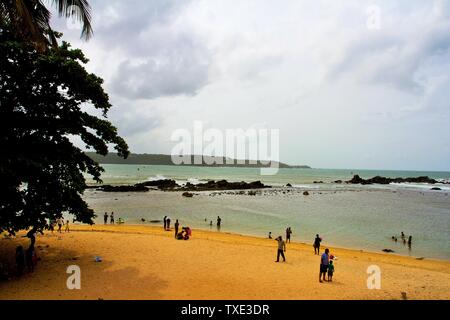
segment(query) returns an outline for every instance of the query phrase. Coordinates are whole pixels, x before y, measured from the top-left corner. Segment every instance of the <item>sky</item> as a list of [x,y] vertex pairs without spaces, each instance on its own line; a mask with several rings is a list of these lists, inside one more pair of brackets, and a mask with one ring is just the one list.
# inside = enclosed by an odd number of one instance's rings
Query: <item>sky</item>
[[90,60],[86,68],[104,79],[104,86],[113,105],[108,117],[135,153],[170,153],[174,145],[170,135],[177,129],[193,129],[194,121],[202,121],[205,127],[222,130],[255,128],[280,129],[280,160],[292,164],[305,164],[318,168],[346,168],[450,171],[450,1],[442,0],[367,1],[355,0],[337,1],[191,0],[130,0],[91,0],[94,37],[87,42],[80,39],[79,25],[70,19],[51,18],[53,29],[64,33],[63,39],[82,49]]

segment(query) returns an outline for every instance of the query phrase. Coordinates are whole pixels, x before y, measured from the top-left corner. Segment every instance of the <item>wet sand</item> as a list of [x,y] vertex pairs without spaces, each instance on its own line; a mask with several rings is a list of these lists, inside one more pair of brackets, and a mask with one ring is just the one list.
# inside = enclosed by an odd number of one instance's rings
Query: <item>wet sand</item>
[[[274,240],[231,234],[194,230],[192,239],[188,241],[175,241],[173,232],[164,231],[162,227],[124,225],[98,226],[72,226],[71,233],[39,235],[37,239],[38,254],[41,259],[34,273],[27,273],[23,277],[0,282],[0,299],[201,299],[345,299],[402,299],[402,291],[408,299],[450,299],[450,261],[421,260],[411,257],[338,248],[330,248],[332,254],[338,257],[333,283],[319,283],[318,278],[320,257],[314,254],[312,244],[294,243],[287,245],[286,263],[275,263],[277,244]],[[13,239],[5,239],[1,237],[0,244],[0,261],[5,265],[13,265],[15,248],[19,244],[28,246],[28,239],[19,236]],[[81,290],[68,290],[66,284],[69,275],[66,271],[69,265],[78,265],[81,270]],[[367,288],[367,267],[377,265],[381,270],[381,290],[371,290]],[[100,256],[103,262],[95,262],[95,256]]]

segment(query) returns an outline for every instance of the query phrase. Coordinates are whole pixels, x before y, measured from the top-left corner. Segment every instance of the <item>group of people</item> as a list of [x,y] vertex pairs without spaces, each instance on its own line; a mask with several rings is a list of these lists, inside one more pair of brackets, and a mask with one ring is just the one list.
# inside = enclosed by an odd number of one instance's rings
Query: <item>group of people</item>
[[[334,263],[335,257],[329,253],[328,247],[321,256],[320,263],[320,267],[319,280],[321,283],[324,281],[332,282],[333,276],[335,270]],[[284,262],[286,262],[285,251],[286,253],[286,243],[289,242],[290,244],[290,239],[292,232],[291,226],[286,229],[286,242],[284,241],[282,236],[280,236],[275,239],[278,243],[277,252],[277,258],[275,262],[279,262],[281,256]],[[314,254],[320,255],[320,246],[323,239],[317,234],[314,240],[313,246],[314,248]],[[273,233],[269,232],[269,239],[272,239],[272,234]]]
[[[110,216],[109,214],[110,224],[115,224],[114,212],[111,212]],[[106,211],[104,214],[104,223],[105,225],[108,224],[108,214]]]
[[[178,240],[189,240],[189,239],[192,235],[192,229],[189,227],[182,227],[181,231],[179,230],[180,226],[178,219],[177,218],[174,225],[175,237]],[[165,231],[171,231],[171,218],[168,216],[164,216],[163,221],[163,226]],[[220,231],[222,223],[222,219],[218,215],[216,225],[217,225],[217,229]],[[210,222],[210,226],[212,227],[213,223],[212,219]],[[207,217],[204,222],[208,221]]]
[[[219,232],[221,228],[222,218],[221,220],[220,216],[218,216],[216,222],[217,220],[216,225],[217,225],[217,229]],[[209,224],[211,229],[213,226],[213,220],[212,221],[211,219]],[[204,221],[207,222],[208,220],[206,217]]]
[[[410,235],[407,241],[407,238],[403,231],[402,231],[400,236],[404,245],[408,244],[409,248],[411,248],[412,244],[412,236]],[[392,236],[392,240],[396,242],[398,242],[398,240],[397,236]]]
[[65,223],[64,220],[62,216],[59,216],[56,220],[50,219],[49,219],[47,227],[46,225],[46,229],[47,229],[53,233],[55,229],[55,226],[58,226],[58,228],[57,232],[62,233],[62,229],[64,225],[65,229],[65,232],[70,232],[69,220],[65,220],[67,221]]
[[[182,227],[181,231],[179,231],[180,225],[179,221],[177,218],[174,225],[174,233],[175,239],[180,240],[189,240],[192,235],[192,229],[189,227]],[[167,216],[163,217],[164,229],[166,231],[171,231],[170,227],[171,223],[171,218]]]

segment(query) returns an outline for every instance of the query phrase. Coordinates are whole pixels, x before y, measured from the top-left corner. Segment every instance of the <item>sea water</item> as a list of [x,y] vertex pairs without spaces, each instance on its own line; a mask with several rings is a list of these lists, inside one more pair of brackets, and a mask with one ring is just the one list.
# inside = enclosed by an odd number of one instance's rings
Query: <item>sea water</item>
[[[85,198],[99,216],[97,223],[102,223],[102,212],[115,212],[116,220],[120,217],[130,224],[139,224],[142,220],[161,220],[166,215],[194,228],[210,229],[210,221],[214,221],[212,230],[217,231],[215,226],[217,215],[222,218],[221,232],[231,232],[266,237],[270,231],[273,236],[284,235],[284,231],[289,225],[293,231],[293,240],[312,244],[315,234],[321,234],[324,246],[332,245],[380,252],[384,248],[393,249],[398,254],[450,260],[450,184],[437,184],[441,191],[431,191],[432,185],[424,184],[399,184],[362,186],[333,183],[337,180],[349,181],[355,173],[364,178],[370,178],[377,175],[389,177],[406,177],[427,176],[445,182],[450,180],[450,172],[429,172],[315,169],[280,169],[278,174],[273,176],[261,176],[258,168],[227,168],[125,165],[103,165],[106,171],[102,176],[104,184],[131,184],[150,180],[173,179],[182,184],[187,182],[196,183],[212,180],[244,181],[248,182],[260,180],[264,183],[275,187],[275,190],[266,190],[255,196],[228,194],[221,192],[201,192],[191,199],[183,198],[179,192],[169,192],[151,191],[147,193],[106,193],[92,190],[86,191]],[[402,243],[400,232],[413,236],[413,244],[411,248]],[[394,235],[398,237],[397,244],[390,239]],[[310,196],[304,196],[303,191],[309,191]],[[285,188],[289,182],[294,188]]]

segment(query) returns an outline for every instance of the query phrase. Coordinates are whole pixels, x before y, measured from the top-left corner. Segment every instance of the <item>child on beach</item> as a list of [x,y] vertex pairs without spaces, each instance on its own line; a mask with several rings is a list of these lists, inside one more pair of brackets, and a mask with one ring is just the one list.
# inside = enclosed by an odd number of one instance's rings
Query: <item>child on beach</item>
[[333,274],[335,269],[334,266],[333,259],[330,259],[328,267],[328,281],[331,282],[332,282]]
[[69,224],[69,220],[66,220],[65,228],[65,232],[70,232]]

